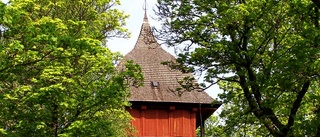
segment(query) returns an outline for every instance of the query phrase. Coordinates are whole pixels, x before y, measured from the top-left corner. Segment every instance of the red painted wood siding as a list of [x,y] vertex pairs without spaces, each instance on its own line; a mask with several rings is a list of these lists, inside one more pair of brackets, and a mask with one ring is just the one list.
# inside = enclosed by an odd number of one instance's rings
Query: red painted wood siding
[[168,110],[148,109],[144,110],[136,109],[127,109],[127,110],[131,115],[134,119],[132,122],[132,125],[135,126],[136,130],[138,131],[137,136],[141,137],[146,136],[170,137],[174,136],[179,137],[195,137],[196,135],[195,128],[196,130],[196,114],[190,110]]

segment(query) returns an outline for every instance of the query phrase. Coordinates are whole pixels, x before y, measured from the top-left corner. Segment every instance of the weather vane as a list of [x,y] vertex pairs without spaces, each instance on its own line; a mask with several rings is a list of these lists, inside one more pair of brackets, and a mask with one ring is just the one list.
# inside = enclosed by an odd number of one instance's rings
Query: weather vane
[[142,8],[145,12],[145,16],[148,8],[146,0],[145,1]]

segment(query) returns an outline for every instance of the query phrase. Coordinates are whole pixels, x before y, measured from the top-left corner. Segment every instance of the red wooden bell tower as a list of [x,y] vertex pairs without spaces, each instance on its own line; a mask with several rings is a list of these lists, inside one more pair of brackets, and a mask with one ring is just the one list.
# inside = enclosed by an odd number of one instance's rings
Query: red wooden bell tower
[[[138,130],[137,136],[142,137],[190,137],[196,137],[196,128],[203,125],[204,120],[208,118],[221,104],[212,104],[213,100],[208,94],[203,91],[196,91],[186,92],[180,95],[173,91],[181,85],[177,82],[187,76],[192,77],[194,76],[190,73],[183,73],[179,71],[170,69],[168,66],[160,64],[161,62],[170,61],[175,61],[175,57],[163,50],[154,37],[147,19],[146,13],[145,13],[139,37],[133,50],[131,51],[125,56],[123,61],[132,60],[141,66],[144,77],[144,86],[140,87],[130,87],[131,96],[129,100],[132,104],[132,106],[126,109],[134,119],[131,124]],[[120,68],[124,66],[119,65]]]

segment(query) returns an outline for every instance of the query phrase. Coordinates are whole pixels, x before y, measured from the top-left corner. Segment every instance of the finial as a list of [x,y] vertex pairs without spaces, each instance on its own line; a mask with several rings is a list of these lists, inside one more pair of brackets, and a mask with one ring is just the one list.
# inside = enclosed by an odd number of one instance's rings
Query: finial
[[145,12],[144,15],[144,21],[147,22],[147,10],[148,8],[146,0],[145,1],[142,8]]

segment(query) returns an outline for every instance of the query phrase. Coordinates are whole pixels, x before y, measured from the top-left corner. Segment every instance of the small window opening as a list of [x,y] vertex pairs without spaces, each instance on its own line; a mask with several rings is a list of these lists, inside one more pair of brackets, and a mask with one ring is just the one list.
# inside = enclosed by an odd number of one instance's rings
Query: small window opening
[[151,83],[152,87],[157,88],[159,87],[159,83],[155,81],[151,81]]

